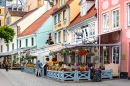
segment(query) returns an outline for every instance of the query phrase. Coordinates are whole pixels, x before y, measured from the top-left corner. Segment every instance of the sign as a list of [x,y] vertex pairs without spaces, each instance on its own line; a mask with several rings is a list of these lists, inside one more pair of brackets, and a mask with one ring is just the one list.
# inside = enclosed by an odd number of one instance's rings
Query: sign
[[94,70],[93,76],[93,80],[94,82],[98,82],[101,81],[101,70],[97,68],[97,69]]
[[122,60],[125,60],[126,58],[126,54],[122,54]]

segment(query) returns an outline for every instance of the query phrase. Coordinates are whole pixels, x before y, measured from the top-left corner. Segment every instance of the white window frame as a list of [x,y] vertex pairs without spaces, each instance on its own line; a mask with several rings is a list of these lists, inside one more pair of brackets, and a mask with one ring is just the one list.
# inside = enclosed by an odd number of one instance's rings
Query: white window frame
[[[112,30],[119,29],[120,25],[120,10],[121,9],[117,8],[113,10],[112,11]],[[114,22],[113,15],[114,17],[113,13],[115,10],[116,15],[115,13],[116,19],[117,17],[116,13],[117,15],[117,10],[119,10],[119,26],[117,28],[117,18],[116,20],[115,18],[116,26],[115,28],[114,26]]]
[[[89,35],[92,36],[96,34],[95,24],[96,25],[95,22],[91,22],[91,23],[89,23]],[[94,25],[94,32],[93,32],[93,29],[92,29],[92,34],[91,34],[91,27],[90,27],[91,25]],[[94,34],[93,34],[94,33]]]
[[59,31],[58,34],[58,43],[61,43],[61,31]]
[[59,13],[58,16],[58,22],[61,22],[61,13]]
[[26,48],[28,45],[28,39],[26,39]]
[[55,45],[57,42],[57,33],[54,33],[55,41]]
[[130,26],[130,3],[128,3],[127,6],[127,26]]
[[32,36],[31,41],[33,47],[34,45],[34,38]]
[[64,10],[63,13],[63,20],[67,19],[66,18],[66,10]]
[[[106,32],[109,31],[109,12],[105,13],[102,14],[102,32]],[[106,19],[105,19],[105,16],[106,16]],[[107,18],[108,17],[108,18]],[[108,20],[107,20],[108,19]]]
[[19,40],[19,46],[21,49],[21,40]]

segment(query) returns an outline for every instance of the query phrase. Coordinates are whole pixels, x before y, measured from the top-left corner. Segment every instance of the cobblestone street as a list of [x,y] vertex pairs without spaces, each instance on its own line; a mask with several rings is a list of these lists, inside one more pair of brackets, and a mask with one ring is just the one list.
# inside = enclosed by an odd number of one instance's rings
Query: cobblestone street
[[[101,82],[88,82],[72,83],[63,83],[53,80],[42,77],[37,77],[33,74],[25,73],[27,72],[22,72],[19,70],[9,70],[9,72],[4,71],[6,70],[0,69],[0,84],[1,84],[0,86],[14,86],[12,85],[17,86],[44,86],[42,85],[47,86],[129,86],[130,82],[129,80],[123,79],[116,79],[112,80],[106,79],[108,80],[104,80]],[[4,81],[5,80],[7,81]]]

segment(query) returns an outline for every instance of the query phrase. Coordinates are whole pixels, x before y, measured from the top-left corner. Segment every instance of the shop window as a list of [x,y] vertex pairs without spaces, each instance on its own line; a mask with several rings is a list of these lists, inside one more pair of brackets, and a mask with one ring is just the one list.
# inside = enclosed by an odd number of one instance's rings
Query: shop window
[[61,43],[61,32],[62,31],[58,32],[58,37],[59,35],[58,39],[58,42]]
[[119,47],[112,47],[112,54],[111,63],[118,64],[119,64]]
[[55,43],[57,43],[57,33],[55,33]]
[[90,31],[90,35],[95,35],[95,23],[90,23],[92,24],[89,24]]
[[58,16],[58,22],[61,22],[61,13],[59,13]]
[[66,18],[66,10],[64,10],[63,13],[63,20],[67,19]]
[[103,20],[102,23],[103,27],[102,25],[103,32],[105,32],[109,30],[109,14],[108,13],[104,13],[102,16]]
[[119,27],[119,19],[120,21],[119,17],[120,17],[119,13],[119,9],[116,9],[112,11],[112,30],[120,28]]
[[75,63],[75,52],[74,51],[70,54],[72,54],[71,57],[71,63]]
[[130,3],[128,3],[127,8],[128,8],[127,11],[128,12],[127,15],[128,13],[127,19],[127,23],[129,27],[130,25]]

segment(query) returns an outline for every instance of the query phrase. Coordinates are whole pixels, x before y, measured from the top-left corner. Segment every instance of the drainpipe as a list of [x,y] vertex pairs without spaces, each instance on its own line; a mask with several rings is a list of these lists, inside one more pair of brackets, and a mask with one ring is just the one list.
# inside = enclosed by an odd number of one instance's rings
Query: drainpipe
[[120,35],[120,54],[119,58],[120,56],[119,68],[119,77],[120,79],[121,67],[121,57],[122,45],[122,30],[121,28]]

